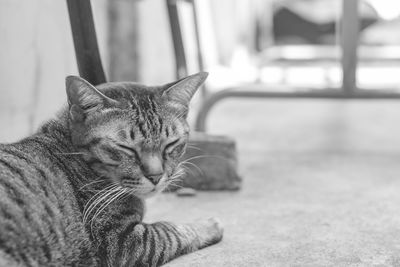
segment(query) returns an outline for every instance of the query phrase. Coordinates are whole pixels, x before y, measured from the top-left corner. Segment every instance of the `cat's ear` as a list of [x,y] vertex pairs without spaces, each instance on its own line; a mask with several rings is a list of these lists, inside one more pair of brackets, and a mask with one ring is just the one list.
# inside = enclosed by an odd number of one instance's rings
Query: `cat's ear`
[[117,105],[118,102],[108,97],[103,94],[92,85],[84,79],[77,76],[66,76],[66,90],[70,112],[71,119],[76,120],[83,120],[86,114],[90,112],[95,111],[105,106]]
[[180,104],[184,106],[184,107],[188,107],[190,101],[193,96],[197,90],[204,82],[208,76],[208,72],[201,72],[194,74],[180,80],[174,83],[168,87],[163,91],[163,96],[169,100]]

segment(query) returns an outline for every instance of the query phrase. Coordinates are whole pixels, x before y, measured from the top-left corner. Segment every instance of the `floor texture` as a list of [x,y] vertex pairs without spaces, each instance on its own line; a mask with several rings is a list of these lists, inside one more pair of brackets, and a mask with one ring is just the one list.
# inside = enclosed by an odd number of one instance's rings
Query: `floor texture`
[[200,218],[217,217],[223,222],[225,229],[224,238],[221,243],[177,259],[166,265],[171,267],[222,266],[394,266],[400,266],[400,102],[390,101],[361,101],[263,100],[225,100],[213,110],[208,124],[210,133],[230,135],[237,140],[240,171],[243,178],[243,189],[237,192],[199,192],[197,196],[184,198],[171,194],[164,194],[149,200],[147,221],[166,220],[177,222],[190,222]]

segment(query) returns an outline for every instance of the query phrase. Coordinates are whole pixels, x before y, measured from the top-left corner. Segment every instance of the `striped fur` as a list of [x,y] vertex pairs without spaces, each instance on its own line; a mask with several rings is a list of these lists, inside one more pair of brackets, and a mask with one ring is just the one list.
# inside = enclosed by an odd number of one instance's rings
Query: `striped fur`
[[131,83],[109,83],[94,87],[79,77],[67,77],[68,107],[62,110],[57,118],[44,124],[37,133],[16,143],[0,145],[0,266],[159,266],[181,255],[218,242],[222,237],[222,228],[215,219],[180,225],[167,222],[147,224],[142,221],[144,210],[144,199],[161,191],[176,180],[182,172],[180,159],[185,150],[189,130],[186,120],[189,101],[206,77],[206,73],[198,73],[177,82],[158,87],[152,87]]

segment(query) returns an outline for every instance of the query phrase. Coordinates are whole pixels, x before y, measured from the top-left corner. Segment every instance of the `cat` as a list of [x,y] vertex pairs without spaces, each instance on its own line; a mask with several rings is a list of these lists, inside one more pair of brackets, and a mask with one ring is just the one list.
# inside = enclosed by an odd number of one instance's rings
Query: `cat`
[[66,83],[68,105],[60,111],[56,118],[47,122],[33,135],[15,143],[0,145],[0,266],[159,266],[179,256],[219,242],[222,238],[223,229],[218,220],[211,218],[188,224],[175,224],[168,222],[159,222],[147,224],[142,221],[144,213],[144,199],[161,191],[176,180],[182,172],[180,160],[186,148],[189,130],[186,120],[190,99],[207,77],[207,73],[201,72],[169,84],[152,87],[129,82],[107,83],[96,86],[77,76],[67,76]]

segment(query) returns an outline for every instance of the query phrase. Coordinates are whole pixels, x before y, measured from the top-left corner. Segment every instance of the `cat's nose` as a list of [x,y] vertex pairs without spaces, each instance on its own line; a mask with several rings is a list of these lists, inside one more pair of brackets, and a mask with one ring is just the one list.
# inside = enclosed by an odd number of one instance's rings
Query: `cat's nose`
[[143,155],[142,166],[142,170],[145,177],[147,178],[155,185],[159,182],[164,172],[163,168],[163,164],[159,155],[154,153],[151,153]]
[[151,182],[155,185],[157,185],[161,178],[162,178],[163,174],[161,172],[160,174],[150,175],[149,175],[145,177],[151,181],[149,182]]

